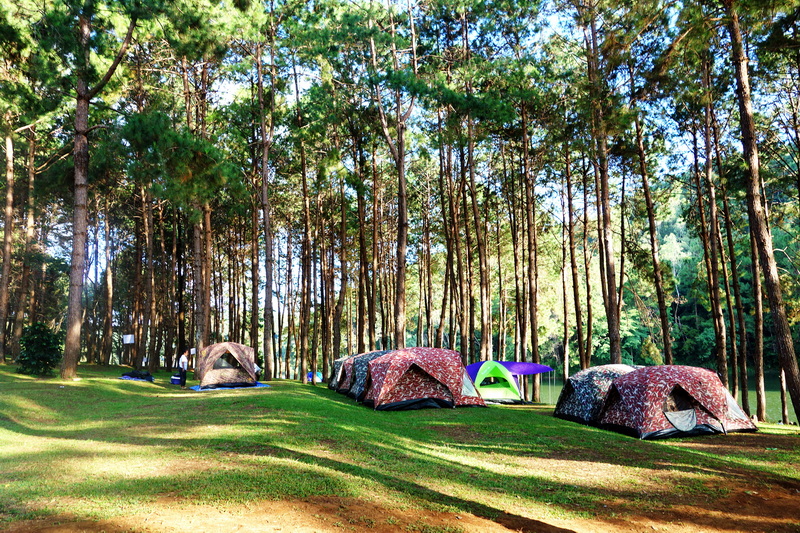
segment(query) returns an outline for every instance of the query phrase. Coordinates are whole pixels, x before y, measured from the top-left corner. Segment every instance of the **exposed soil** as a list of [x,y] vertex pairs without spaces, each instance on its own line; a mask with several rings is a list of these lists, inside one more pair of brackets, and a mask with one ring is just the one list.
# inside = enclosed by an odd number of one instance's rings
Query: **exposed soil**
[[[688,502],[686,496],[671,495],[669,491],[662,491],[650,502],[634,502],[611,494],[602,512],[590,519],[552,519],[538,520],[519,509],[506,509],[498,516],[477,516],[472,514],[437,512],[408,508],[385,507],[378,503],[334,497],[322,497],[291,501],[263,501],[258,504],[225,509],[194,504],[167,496],[135,516],[103,521],[80,521],[68,516],[13,523],[4,531],[41,533],[114,532],[120,531],[181,533],[214,532],[412,532],[435,533],[478,532],[495,533],[512,531],[553,533],[560,532],[638,532],[649,531],[729,533],[734,532],[800,532],[800,483],[788,478],[767,478],[755,476],[751,470],[725,467],[715,479],[722,480],[699,491]],[[722,439],[705,440],[700,438],[675,444],[701,453],[746,454],[755,461],[769,462],[776,453],[798,447],[797,435],[734,434]],[[609,465],[597,462],[598,475],[604,475]],[[670,483],[669,470],[658,478],[658,483]]]

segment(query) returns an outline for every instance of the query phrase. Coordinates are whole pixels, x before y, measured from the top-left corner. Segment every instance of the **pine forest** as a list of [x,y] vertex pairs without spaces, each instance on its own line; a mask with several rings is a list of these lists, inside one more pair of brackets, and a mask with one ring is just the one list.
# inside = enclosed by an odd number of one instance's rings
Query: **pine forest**
[[[442,347],[460,351],[464,363],[493,359],[545,363],[557,369],[558,380],[584,368],[605,363],[696,365],[715,370],[749,415],[765,420],[765,381],[780,380],[787,408],[800,414],[800,375],[795,348],[800,332],[800,9],[790,0],[231,0],[10,0],[0,5],[0,114],[5,160],[2,268],[0,284],[0,361],[15,362],[28,327],[42,323],[62,340],[61,379],[77,377],[82,364],[119,364],[141,369],[174,368],[181,352],[226,340],[254,346],[264,379],[308,380],[307,371],[329,375],[333,360],[348,354],[410,346]],[[527,399],[540,400],[539,376],[526,386]]]

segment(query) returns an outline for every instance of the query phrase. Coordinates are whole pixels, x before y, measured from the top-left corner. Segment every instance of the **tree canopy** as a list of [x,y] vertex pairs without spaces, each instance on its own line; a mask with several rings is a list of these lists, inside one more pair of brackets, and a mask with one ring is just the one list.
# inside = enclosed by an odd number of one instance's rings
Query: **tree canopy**
[[[614,2],[603,0],[399,1],[279,0],[226,3],[212,0],[81,2],[15,0],[0,7],[0,111],[6,158],[0,334],[3,361],[17,360],[24,326],[41,323],[66,337],[61,376],[74,377],[79,361],[170,367],[184,349],[227,340],[253,345],[268,377],[305,379],[308,371],[327,373],[333,360],[345,354],[413,345],[459,349],[465,363],[489,359],[550,362],[564,374],[605,362],[689,364],[715,368],[749,413],[749,390],[756,389],[755,415],[763,419],[764,373],[779,373],[800,412],[800,376],[794,351],[800,318],[797,216],[800,209],[800,8],[788,1]],[[528,398],[539,399],[538,377],[526,386]],[[130,351],[122,347],[123,334],[135,335]]]

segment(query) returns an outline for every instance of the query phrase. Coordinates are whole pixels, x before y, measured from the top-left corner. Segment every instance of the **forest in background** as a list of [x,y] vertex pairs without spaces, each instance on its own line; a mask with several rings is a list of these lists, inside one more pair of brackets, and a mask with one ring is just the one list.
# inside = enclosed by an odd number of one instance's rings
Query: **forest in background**
[[[458,349],[466,363],[489,358],[549,363],[565,375],[598,363],[687,364],[715,368],[748,413],[764,419],[764,374],[779,373],[799,413],[800,381],[794,349],[800,318],[797,224],[800,193],[800,8],[788,1],[539,0],[319,1],[14,0],[0,7],[0,109],[6,164],[0,323],[2,362],[16,360],[25,326],[40,322],[65,336],[61,377],[75,377],[78,362],[172,368],[182,350],[228,339],[255,347],[266,378],[305,379],[309,369],[328,373],[333,359],[353,353],[415,345]],[[540,382],[532,380],[526,395],[538,400]],[[134,334],[134,345],[122,346],[122,334]]]

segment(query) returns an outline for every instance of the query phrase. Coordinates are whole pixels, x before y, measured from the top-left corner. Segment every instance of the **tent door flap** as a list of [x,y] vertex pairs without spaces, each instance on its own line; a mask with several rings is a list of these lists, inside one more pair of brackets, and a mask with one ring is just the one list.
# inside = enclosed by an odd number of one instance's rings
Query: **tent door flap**
[[689,410],[673,411],[664,411],[664,414],[670,423],[679,431],[688,432],[692,431],[697,426],[697,418],[694,409],[687,409]]

